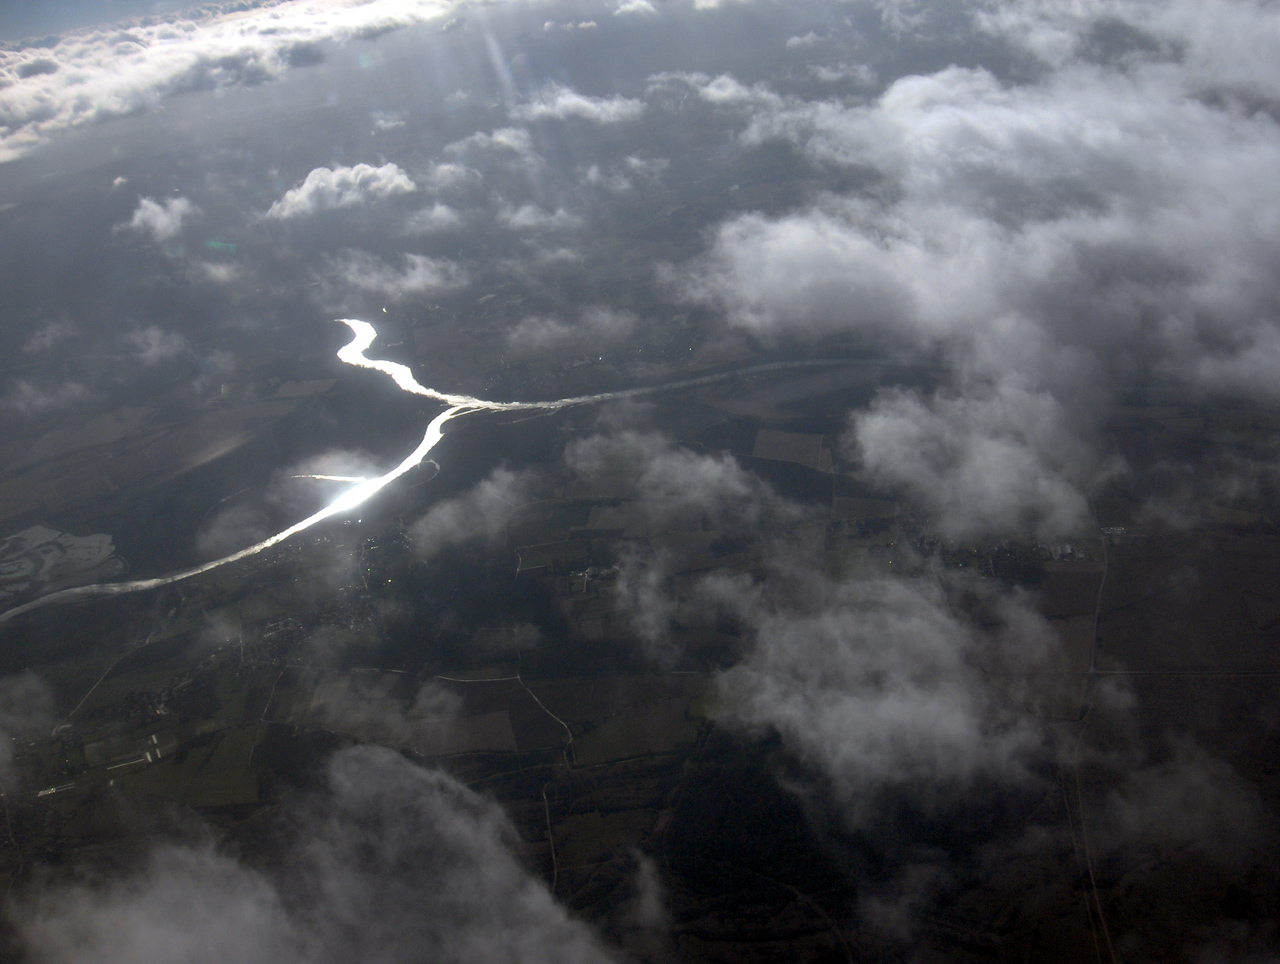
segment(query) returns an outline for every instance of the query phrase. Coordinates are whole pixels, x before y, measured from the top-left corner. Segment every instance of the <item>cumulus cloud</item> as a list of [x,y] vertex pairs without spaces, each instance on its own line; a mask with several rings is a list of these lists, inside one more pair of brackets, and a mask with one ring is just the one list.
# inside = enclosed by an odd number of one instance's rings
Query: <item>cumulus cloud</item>
[[539,159],[533,148],[532,139],[528,131],[522,128],[508,127],[497,129],[491,132],[478,132],[447,145],[444,150],[451,155],[485,154],[514,154],[523,161],[535,164]]
[[23,345],[23,351],[28,353],[44,351],[65,340],[72,335],[74,329],[70,323],[65,321],[58,321],[45,324],[32,333]]
[[518,207],[504,206],[498,211],[497,218],[499,223],[512,230],[564,230],[580,226],[582,222],[580,218],[560,208],[553,212],[549,212],[535,204],[529,203]]
[[197,536],[197,550],[200,556],[207,559],[219,558],[265,539],[275,531],[269,513],[258,503],[238,503],[222,509],[203,525]]
[[353,166],[333,168],[322,167],[312,170],[298,187],[291,189],[267,211],[266,217],[283,220],[330,210],[366,204],[371,201],[416,190],[416,185],[400,167],[390,162],[379,167],[361,163]]
[[131,219],[125,226],[133,230],[150,234],[155,241],[160,242],[173,238],[180,232],[184,219],[196,213],[197,209],[188,199],[181,197],[167,199],[162,203],[150,198],[145,197],[140,199],[139,204]]
[[379,294],[395,301],[423,293],[459,287],[467,283],[467,272],[454,262],[415,254],[405,254],[402,268],[397,268],[366,252],[349,251],[330,261],[333,275],[340,281],[351,288]]
[[0,791],[12,791],[17,779],[13,764],[15,741],[47,735],[54,724],[54,698],[51,690],[35,672],[29,670],[17,675],[0,678]]
[[788,38],[785,44],[787,49],[793,49],[811,47],[821,42],[824,39],[814,31],[809,31],[802,35],[794,35]]
[[516,359],[573,349],[581,353],[604,350],[626,340],[635,330],[637,323],[635,316],[628,312],[598,307],[584,311],[577,323],[569,323],[553,317],[527,317],[508,333],[507,349]]
[[435,233],[462,225],[462,218],[454,208],[444,204],[436,203],[432,207],[423,209],[411,215],[404,224],[403,233],[410,235],[422,235]]
[[1167,759],[1130,769],[1106,794],[1099,808],[1099,819],[1093,833],[1098,849],[1107,854],[1172,847],[1189,848],[1214,861],[1231,863],[1241,855],[1241,848],[1262,842],[1266,832],[1265,806],[1257,790],[1226,762],[1208,753],[1185,736],[1170,736]]
[[211,6],[201,13],[66,33],[48,46],[0,49],[0,161],[14,158],[65,130],[154,108],[171,96],[186,92],[266,82],[297,66],[313,64],[322,57],[320,44],[342,42],[440,18],[454,6],[445,2],[404,3],[399,0],[324,2],[320,0],[286,0],[280,3],[246,9],[241,5]]
[[526,103],[518,106],[512,110],[512,117],[522,120],[530,120],[578,118],[601,124],[616,123],[632,120],[640,116],[645,108],[643,101],[618,96],[603,98],[587,96],[561,84],[552,83],[538,92]]
[[1154,357],[1194,382],[1200,354],[1213,348],[1224,360],[1262,343],[1257,328],[1274,329],[1272,258],[1280,241],[1268,227],[1277,202],[1262,191],[1264,161],[1280,147],[1280,128],[1268,119],[1248,118],[1207,105],[1165,70],[1126,74],[1077,63],[1032,84],[1009,86],[982,69],[954,68],[899,80],[868,107],[772,97],[723,78],[701,83],[703,96],[738,105],[746,117],[744,141],[791,140],[818,163],[875,170],[885,183],[874,195],[824,198],[807,209],[774,219],[750,214],[722,224],[711,253],[689,280],[690,295],[724,305],[734,322],[760,332],[783,330],[837,331],[917,343],[946,344],[993,372],[1014,363],[1032,379],[1046,379],[1062,365],[1074,375],[1089,367],[1151,364]]
[[743,468],[732,456],[724,453],[705,455],[679,446],[661,434],[627,429],[613,434],[599,434],[576,440],[565,448],[565,464],[579,476],[589,479],[613,476],[629,479],[641,509],[652,523],[660,527],[753,529],[765,523],[775,524],[798,519],[798,510],[781,499],[759,477]]
[[[1015,785],[1030,777],[1027,767],[1039,750],[1043,737],[1026,719],[1005,711],[972,665],[975,654],[986,647],[981,631],[953,611],[940,585],[926,578],[897,578],[869,573],[856,580],[830,580],[806,567],[783,595],[740,578],[708,580],[706,595],[741,615],[755,637],[749,656],[722,676],[721,689],[729,721],[752,731],[775,730],[796,753],[826,775],[853,826],[873,821],[885,793],[903,793],[924,810],[953,802],[979,784]],[[1020,637],[1005,643],[1015,649],[1045,644],[1042,636],[1030,640]]]
[[228,284],[240,279],[242,272],[239,266],[224,262],[198,262],[192,265],[192,274],[195,279],[221,285]]
[[1076,531],[1088,516],[1083,490],[1093,471],[1091,451],[1068,430],[1062,406],[1048,393],[1031,393],[1005,383],[983,392],[922,398],[918,393],[900,390],[883,392],[868,409],[854,412],[847,444],[870,480],[906,493],[933,513],[942,533],[953,538],[987,535],[1016,536],[1031,533],[1044,540]]
[[34,415],[61,410],[91,399],[91,393],[80,382],[68,381],[55,385],[40,385],[24,378],[13,382],[0,401],[0,409],[23,416]]
[[493,541],[503,536],[509,515],[524,499],[528,478],[500,467],[470,490],[462,495],[439,502],[410,528],[410,537],[415,552],[421,557],[429,559],[447,546],[475,542]]
[[435,191],[448,190],[479,179],[480,175],[464,165],[448,162],[434,164],[423,178],[426,186]]
[[126,339],[135,357],[146,365],[150,366],[175,357],[187,351],[187,342],[179,333],[166,331],[155,324],[142,329],[136,329],[128,333]]
[[[461,707],[461,698],[431,681],[423,684],[408,705],[390,696],[383,685],[356,675],[344,678],[341,686],[327,687],[318,701],[313,700],[312,709],[317,711],[321,725],[335,732],[355,735],[362,740],[392,747],[415,747],[419,745],[421,735],[454,719]],[[327,641],[312,639],[312,650],[322,650]],[[336,649],[333,641],[328,641],[329,648]]]
[[[666,275],[690,300],[717,306],[731,324],[763,338],[839,339],[858,348],[943,363],[948,389],[930,401],[904,396],[884,399],[857,423],[866,437],[864,456],[883,480],[900,484],[940,515],[950,532],[1007,531],[1015,518],[1047,533],[1079,517],[1097,457],[1088,455],[1114,387],[1150,377],[1180,382],[1191,391],[1272,403],[1279,396],[1280,312],[1275,264],[1280,263],[1280,201],[1267,189],[1280,148],[1280,127],[1268,113],[1235,110],[1222,96],[1244,96],[1228,44],[1198,38],[1191,6],[1106,3],[1063,6],[1029,2],[969,5],[983,28],[1040,51],[1046,66],[1034,79],[1006,80],[983,68],[957,67],[899,78],[872,102],[800,97],[723,76],[661,74],[652,84],[685,86],[742,123],[740,139],[747,147],[787,141],[816,169],[858,174],[858,188],[820,194],[786,214],[737,214],[718,225],[706,254]],[[1260,4],[1224,4],[1248,62],[1254,47],[1244,23],[1266,38],[1280,30],[1280,17]],[[1115,57],[1097,48],[1107,29],[1130,45]],[[1271,70],[1260,66],[1251,96],[1261,96]]]
[[394,113],[382,111],[374,111],[371,116],[376,131],[384,132],[402,127],[406,124],[404,120],[400,115]]
[[416,767],[397,754],[381,748],[356,748],[338,753],[328,767],[329,791],[294,807],[291,854],[266,873],[204,844],[159,846],[143,869],[97,887],[87,884],[55,886],[10,913],[22,941],[32,958],[57,964],[164,959],[180,964],[220,960],[322,964],[358,960],[389,962],[564,961],[570,964],[604,964],[617,958],[587,926],[567,914],[542,883],[532,878],[513,854],[519,840],[502,810],[443,772]]

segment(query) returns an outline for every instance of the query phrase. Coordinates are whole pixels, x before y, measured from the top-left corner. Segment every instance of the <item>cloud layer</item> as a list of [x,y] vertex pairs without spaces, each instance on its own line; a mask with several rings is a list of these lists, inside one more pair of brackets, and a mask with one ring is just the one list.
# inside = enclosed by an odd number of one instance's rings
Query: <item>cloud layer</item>
[[320,43],[368,37],[405,26],[436,20],[452,10],[452,4],[427,0],[408,4],[395,0],[324,2],[320,0],[288,0],[246,10],[242,4],[213,5],[202,18],[182,17],[65,34],[52,45],[0,50],[0,161],[14,158],[67,129],[154,108],[168,97],[180,93],[268,81],[294,66],[314,63],[321,58]]
[[159,846],[143,869],[106,887],[66,886],[52,888],[11,914],[32,958],[52,964],[156,960],[187,964],[231,960],[251,962],[319,962],[374,961],[507,962],[556,960],[578,964],[605,964],[616,959],[586,926],[568,916],[543,884],[533,879],[512,854],[517,837],[502,810],[440,771],[421,769],[384,748],[358,748],[337,753],[329,767],[329,790],[294,812],[293,852],[281,871],[260,872],[208,845]]

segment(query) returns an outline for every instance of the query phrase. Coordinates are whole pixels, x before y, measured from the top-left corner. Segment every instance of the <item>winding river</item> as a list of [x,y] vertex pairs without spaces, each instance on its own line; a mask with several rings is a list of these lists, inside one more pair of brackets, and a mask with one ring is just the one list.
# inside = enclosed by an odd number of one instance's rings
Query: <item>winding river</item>
[[370,359],[364,354],[378,336],[375,328],[367,322],[354,319],[338,319],[352,330],[354,338],[336,353],[345,364],[379,371],[389,376],[403,391],[437,400],[448,406],[430,421],[420,443],[391,470],[382,475],[365,479],[341,479],[355,483],[318,511],[267,538],[221,558],[153,578],[79,586],[52,592],[0,613],[0,625],[21,614],[50,605],[149,590],[187,580],[261,553],[330,518],[347,514],[379,493],[382,489],[423,462],[441,440],[445,424],[462,414],[481,411],[553,410],[699,386],[739,375],[791,368],[826,366],[844,363],[840,360],[777,362],[653,386],[547,401],[525,402],[498,402],[447,393],[419,384],[408,366],[386,360]]

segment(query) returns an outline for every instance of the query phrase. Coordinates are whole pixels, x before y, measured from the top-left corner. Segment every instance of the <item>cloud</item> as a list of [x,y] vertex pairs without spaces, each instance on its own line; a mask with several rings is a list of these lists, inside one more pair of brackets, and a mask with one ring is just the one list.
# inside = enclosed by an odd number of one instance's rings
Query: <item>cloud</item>
[[401,168],[391,162],[378,167],[361,163],[353,166],[332,169],[324,167],[313,169],[298,187],[291,189],[267,211],[265,217],[283,220],[313,214],[318,212],[367,204],[371,201],[416,190],[416,185]]
[[359,960],[387,962],[563,961],[569,964],[604,964],[618,959],[587,926],[569,915],[513,855],[519,839],[502,810],[441,771],[420,768],[388,749],[361,747],[338,752],[328,766],[328,791],[293,807],[288,859],[271,862],[269,871],[256,870],[207,844],[158,846],[143,869],[94,886],[89,883],[54,886],[10,912],[24,946],[34,959],[56,964],[156,960],[185,964],[221,960],[322,964]]
[[136,231],[150,234],[156,242],[163,242],[176,236],[180,231],[184,219],[197,213],[195,206],[187,199],[183,197],[172,198],[161,203],[151,198],[140,198],[139,204],[130,221],[124,226]]
[[323,2],[319,0],[288,0],[264,6],[234,4],[206,8],[202,14],[174,16],[67,33],[40,47],[0,49],[0,161],[12,159],[66,130],[156,108],[171,96],[185,92],[256,84],[275,79],[291,68],[315,63],[321,55],[321,44],[375,36],[386,31],[440,19],[453,5],[429,0],[411,4],[390,0]]
[[22,351],[29,353],[45,351],[62,342],[72,335],[74,330],[71,324],[65,321],[48,322],[32,333],[23,345]]
[[135,329],[126,336],[135,356],[146,365],[151,366],[184,353],[187,349],[187,342],[180,334],[166,331],[155,325],[151,325],[144,329]]
[[932,512],[942,533],[953,540],[985,535],[1018,536],[1030,533],[1043,540],[1071,533],[1083,525],[1089,513],[1083,491],[1096,470],[1089,449],[1069,431],[1062,407],[1048,392],[1032,393],[1004,383],[979,393],[971,389],[967,395],[941,394],[925,399],[915,392],[896,390],[882,392],[869,408],[853,413],[846,444],[870,480],[902,492]]
[[423,209],[410,216],[406,221],[403,228],[403,233],[410,235],[419,235],[430,234],[460,226],[462,222],[462,218],[454,208],[437,202],[432,207]]
[[513,109],[511,113],[514,119],[530,120],[578,118],[601,124],[618,123],[635,119],[646,110],[643,101],[616,96],[608,98],[598,98],[581,94],[561,84],[553,83],[543,88],[526,103]]
[[[431,731],[455,718],[461,708],[461,698],[430,680],[422,685],[408,706],[389,695],[381,682],[354,675],[342,678],[342,685],[324,688],[322,697],[313,700],[312,709],[318,711],[319,722],[324,728],[386,746],[418,748],[424,735],[429,741]],[[313,639],[311,645],[314,650],[322,650],[327,642]],[[327,648],[337,649],[332,640]]]
[[234,264],[223,262],[213,262],[201,261],[191,264],[191,276],[196,280],[222,285],[229,284],[238,280],[242,277],[242,269]]
[[603,187],[608,190],[620,193],[631,190],[633,186],[630,180],[624,175],[617,173],[604,173],[599,165],[593,164],[588,169],[586,173],[586,181],[591,184]]
[[499,223],[512,230],[565,230],[581,226],[581,219],[561,208],[553,212],[549,212],[529,202],[517,208],[505,205],[498,211],[497,218]]
[[405,120],[398,114],[382,111],[373,111],[371,117],[375,130],[380,132],[384,132],[405,126]]
[[479,174],[463,165],[445,162],[433,165],[423,179],[426,186],[435,191],[448,190],[479,179]]
[[596,164],[591,165],[586,172],[587,182],[618,193],[632,190],[634,186],[632,178],[653,182],[657,181],[669,166],[669,161],[663,158],[645,159],[634,156],[626,156],[620,170],[606,171]]
[[690,296],[723,305],[734,323],[758,331],[848,332],[882,342],[948,346],[991,373],[1014,367],[1042,386],[1061,367],[1075,375],[1118,365],[1162,366],[1195,383],[1200,355],[1211,349],[1225,362],[1266,342],[1259,332],[1275,329],[1272,262],[1280,240],[1268,227],[1280,204],[1261,190],[1263,160],[1280,148],[1280,127],[1207,105],[1163,70],[1130,75],[1080,63],[1031,84],[1007,86],[983,69],[954,68],[897,81],[872,105],[857,107],[773,97],[722,78],[701,83],[702,96],[738,106],[746,118],[745,143],[791,140],[816,163],[875,171],[882,187],[859,196],[828,196],[799,211],[773,219],[750,213],[721,225],[712,250],[687,281]]
[[544,32],[566,31],[579,30],[592,30],[597,29],[597,24],[593,21],[567,22],[545,21],[543,27]]
[[655,665],[665,668],[676,666],[682,651],[672,640],[672,626],[681,611],[681,602],[672,591],[670,582],[673,559],[669,553],[662,552],[646,555],[634,547],[620,553],[612,596],[614,603],[627,618],[628,626],[645,657]]
[[814,46],[823,41],[823,37],[813,31],[810,31],[802,35],[794,35],[788,38],[785,44],[787,49],[794,49]]
[[203,525],[197,536],[197,550],[201,558],[208,559],[219,558],[263,540],[275,531],[268,513],[258,503],[238,503],[224,509],[217,513],[208,523]]
[[614,12],[616,16],[632,14],[656,14],[656,9],[649,0],[619,0]]
[[478,132],[451,143],[444,148],[445,152],[457,155],[472,153],[513,153],[526,160],[537,159],[529,132],[522,128],[508,127],[496,129],[491,132]]
[[[1055,531],[1080,514],[1098,457],[1098,428],[1118,387],[1151,378],[1179,383],[1190,393],[1271,403],[1280,396],[1280,306],[1275,265],[1280,262],[1280,201],[1265,186],[1280,150],[1280,126],[1267,114],[1236,111],[1216,94],[1236,76],[1228,49],[1190,38],[1191,7],[1176,3],[1177,17],[1123,2],[1056,12],[1053,4],[980,5],[1011,38],[1026,25],[1050,21],[1076,38],[1032,79],[1006,80],[983,68],[954,67],[898,79],[873,101],[806,99],[726,76],[659,75],[653,85],[684,85],[741,122],[740,142],[748,148],[781,141],[794,146],[815,172],[842,172],[858,186],[817,195],[784,214],[741,213],[722,221],[703,255],[663,275],[690,301],[714,306],[734,326],[768,341],[796,337],[940,365],[945,390],[932,400],[886,399],[860,422],[882,479],[899,482],[939,514],[949,532],[1008,531],[1014,519]],[[1165,38],[1145,53],[1108,61],[1086,43],[1107,10]],[[1251,18],[1260,37],[1280,30],[1280,17],[1256,4],[1228,4],[1237,31]],[[1161,51],[1181,37],[1199,52],[1186,61]],[[928,455],[889,442],[909,437],[926,444]]]
[[52,692],[44,681],[32,671],[28,670],[17,675],[0,678],[0,791],[12,791],[18,778],[13,766],[14,746],[16,741],[47,735],[53,726],[55,704]]
[[410,527],[410,540],[416,554],[425,559],[433,557],[447,546],[497,540],[505,534],[505,524],[512,511],[524,501],[528,478],[499,467],[465,494],[438,502],[420,519]]
[[[342,480],[374,477],[386,470],[365,452],[343,450],[321,453],[277,470],[265,484],[237,493],[208,510],[197,536],[197,548],[203,558],[218,558],[258,542],[292,522],[311,514],[351,483]],[[233,367],[228,359],[218,358],[216,354],[206,359],[201,379],[211,385],[219,384]],[[333,558],[321,561],[342,570],[351,560],[347,554],[335,553]]]
[[50,387],[38,385],[28,380],[21,379],[14,382],[0,401],[0,409],[25,416],[61,410],[88,401],[92,394],[79,382],[69,381]]
[[818,64],[810,67],[811,75],[821,81],[829,83],[851,81],[855,84],[862,87],[874,87],[878,81],[877,72],[867,64],[857,63],[842,63],[834,65]]
[[637,325],[637,320],[632,313],[597,307],[585,310],[576,324],[567,323],[557,318],[532,316],[524,319],[507,335],[507,351],[518,358],[572,350],[582,353],[601,351],[624,341],[631,336]]
[[[722,675],[720,686],[728,722],[752,732],[775,730],[795,753],[826,776],[851,826],[875,822],[886,794],[902,795],[923,812],[950,805],[981,783],[1016,786],[1031,778],[1028,766],[1040,752],[1042,738],[1036,726],[1003,709],[971,662],[986,645],[980,629],[954,614],[940,585],[926,578],[895,578],[870,571],[855,579],[833,580],[803,565],[782,592],[738,578],[709,579],[704,592],[714,602],[740,615],[754,637],[748,657]],[[1016,649],[1043,645],[1045,636],[1030,639],[1019,637],[1005,643]]]
[[630,480],[642,511],[652,524],[660,527],[753,529],[763,524],[798,520],[798,510],[778,497],[768,485],[725,452],[707,456],[679,446],[661,434],[628,429],[612,434],[599,434],[575,440],[565,448],[565,464],[579,476],[589,479],[612,475]]
[[1231,864],[1242,855],[1242,848],[1262,841],[1266,832],[1266,810],[1257,790],[1226,762],[1211,755],[1184,736],[1170,736],[1168,758],[1129,770],[1105,795],[1093,833],[1095,844],[1104,854],[1124,854],[1131,860],[1135,850],[1191,849],[1212,861]]
[[468,279],[465,270],[452,261],[432,258],[417,254],[406,254],[403,259],[403,267],[398,269],[363,251],[348,251],[329,262],[332,273],[344,284],[352,288],[382,295],[393,300],[400,300],[417,294],[454,288],[465,285]]

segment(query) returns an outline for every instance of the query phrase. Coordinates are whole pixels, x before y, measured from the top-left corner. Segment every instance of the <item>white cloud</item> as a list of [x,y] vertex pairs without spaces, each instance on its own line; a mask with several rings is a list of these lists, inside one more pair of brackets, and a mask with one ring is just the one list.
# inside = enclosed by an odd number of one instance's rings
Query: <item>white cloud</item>
[[621,193],[631,190],[633,186],[629,178],[617,172],[604,172],[599,165],[593,164],[588,169],[585,176],[586,182],[616,193]]
[[499,467],[465,494],[439,502],[409,528],[410,537],[415,553],[422,558],[429,559],[448,546],[474,542],[492,541],[504,535],[506,521],[517,506],[523,502],[528,481],[525,477]]
[[91,396],[89,391],[78,382],[69,381],[53,386],[43,386],[24,379],[13,383],[0,402],[0,410],[26,416],[61,410],[89,400]]
[[628,155],[625,160],[627,167],[631,172],[647,179],[657,179],[665,172],[670,165],[669,161],[664,158],[643,159],[639,157]]
[[439,191],[457,187],[480,178],[479,174],[463,165],[455,163],[440,163],[432,166],[423,179],[425,185],[432,190]]
[[[443,151],[448,155],[469,160],[473,167],[483,167],[484,161],[494,161],[506,165],[514,164],[530,172],[540,169],[543,163],[542,158],[534,149],[532,138],[527,130],[519,127],[498,128],[490,132],[478,132],[446,146]],[[473,170],[461,164],[453,164],[447,175],[449,186],[460,184],[466,179],[481,176]],[[445,175],[445,164],[435,169]]]
[[455,227],[462,225],[462,219],[456,210],[442,203],[436,203],[432,207],[423,209],[413,214],[406,220],[403,231],[406,235],[420,235],[429,234]]
[[575,440],[565,448],[565,464],[581,478],[615,476],[630,479],[641,512],[650,523],[661,528],[682,528],[753,529],[765,523],[796,522],[801,515],[796,508],[778,497],[768,485],[726,453],[704,455],[676,445],[670,439],[655,433],[626,430],[611,434],[594,435]]
[[862,87],[874,87],[878,81],[878,76],[876,71],[868,65],[863,63],[842,63],[834,65],[819,64],[810,66],[810,73],[816,79],[827,83],[850,82]]
[[330,262],[331,269],[343,283],[351,287],[380,294],[393,300],[399,300],[412,295],[458,287],[467,283],[467,273],[454,262],[415,254],[405,254],[402,268],[398,269],[370,254],[360,251],[349,251]]
[[1017,536],[1033,531],[1042,541],[1073,532],[1086,520],[1087,508],[1082,489],[1095,471],[1089,451],[1067,428],[1062,406],[1048,393],[1031,393],[1005,383],[987,391],[922,399],[915,393],[900,391],[881,394],[869,409],[853,413],[849,443],[867,476],[893,489],[904,491],[936,515],[941,532],[952,539],[987,534]]
[[434,0],[289,0],[255,8],[237,4],[195,15],[66,33],[50,47],[0,50],[0,161],[11,159],[67,129],[154,108],[170,96],[190,91],[258,83],[276,78],[292,66],[316,62],[321,43],[342,42],[441,18],[453,8],[453,4]]
[[[722,222],[706,255],[674,275],[688,297],[723,308],[730,323],[762,336],[840,337],[864,348],[941,359],[951,376],[949,391],[927,402],[910,396],[885,401],[859,424],[882,479],[902,484],[937,513],[944,531],[1008,531],[1013,520],[1058,531],[1078,514],[1094,468],[1084,455],[1116,385],[1151,375],[1180,379],[1187,387],[1273,402],[1280,392],[1280,302],[1275,294],[1280,251],[1280,200],[1270,188],[1280,153],[1280,126],[1267,114],[1236,111],[1201,84],[1213,71],[1158,59],[1127,61],[1125,69],[1072,59],[1024,84],[1002,82],[986,70],[952,67],[927,76],[904,76],[868,105],[825,99],[806,101],[725,77],[665,76],[654,83],[691,85],[701,97],[741,116],[743,144],[790,141],[816,166],[868,172],[875,190],[823,195],[780,217],[747,212]],[[1280,15],[1254,8],[1260,34]]]
[[787,49],[794,49],[813,46],[821,42],[824,39],[814,31],[810,31],[802,35],[795,35],[788,38],[785,44]]
[[1113,55],[1135,64],[1163,60],[1177,63],[1173,74],[1193,88],[1227,90],[1251,96],[1274,99],[1280,92],[1280,67],[1274,53],[1280,43],[1280,16],[1267,0],[1232,0],[1208,4],[1186,0],[1150,4],[1141,0],[1085,0],[1067,5],[1047,0],[1016,0],[1009,2],[978,0],[971,9],[977,27],[1021,47],[1058,69],[1095,54],[1100,34],[1111,33],[1115,38]]
[[37,352],[44,351],[65,340],[72,335],[74,330],[70,323],[65,321],[48,322],[31,334],[23,346],[23,352]]
[[[741,216],[722,225],[705,268],[691,279],[692,293],[724,303],[735,322],[762,332],[790,328],[893,333],[928,342],[959,339],[997,371],[1017,352],[1032,351],[1056,364],[1066,352],[1080,364],[1127,356],[1140,343],[1171,357],[1199,354],[1207,323],[1214,339],[1230,341],[1268,316],[1279,237],[1268,226],[1280,219],[1280,203],[1265,187],[1270,160],[1280,152],[1280,127],[1270,121],[1213,108],[1158,73],[1129,75],[1077,65],[1036,84],[1007,87],[985,71],[956,68],[897,81],[871,106],[850,108],[836,102],[784,100],[721,78],[702,84],[703,95],[737,105],[747,118],[746,143],[790,139],[820,163],[876,170],[893,189],[865,197],[828,197],[784,217]],[[1165,321],[1154,326],[1142,320],[1153,312]],[[1180,320],[1204,319],[1189,329]]]
[[634,189],[633,178],[651,182],[658,180],[669,166],[669,161],[663,158],[645,159],[634,156],[626,156],[620,169],[608,170],[602,168],[597,164],[592,164],[587,170],[585,177],[588,183],[616,193],[622,193]]
[[656,14],[656,10],[650,0],[620,0],[614,12],[615,15],[639,14]]
[[581,226],[581,219],[567,212],[562,208],[549,212],[529,202],[517,208],[505,205],[498,211],[497,218],[500,224],[513,230],[564,230]]
[[348,167],[329,168],[323,167],[313,169],[299,186],[290,190],[266,212],[266,218],[287,219],[323,211],[362,205],[370,201],[416,190],[416,185],[400,167],[390,162],[379,167],[361,163]]
[[[881,816],[883,794],[906,793],[912,805],[926,812],[964,797],[980,780],[1010,786],[1030,779],[1028,766],[1043,746],[1040,728],[1004,708],[972,665],[977,652],[989,649],[992,640],[953,613],[941,588],[930,579],[893,579],[871,573],[837,583],[804,565],[791,576],[791,589],[767,591],[743,578],[715,577],[705,583],[706,605],[725,607],[741,616],[752,630],[753,642],[747,659],[723,674],[721,686],[727,721],[756,732],[774,729],[798,756],[826,773],[851,825],[871,824]],[[1046,645],[1050,633],[1029,639],[1023,632],[1001,644],[1021,653]],[[1024,601],[1010,600],[1004,608],[1026,609]],[[786,573],[776,574],[781,584],[789,581]],[[1033,628],[1044,626],[1031,613]]]
[[180,232],[183,220],[197,212],[196,207],[185,197],[170,198],[161,203],[151,198],[143,197],[129,222],[121,226],[145,233],[149,233],[155,241],[160,242],[173,238]]
[[12,792],[15,788],[16,775],[13,766],[13,744],[16,739],[34,739],[40,736],[46,736],[54,724],[55,698],[48,685],[30,669],[20,674],[0,678],[0,792]]
[[143,329],[135,329],[126,336],[135,356],[146,365],[150,366],[177,356],[187,351],[187,342],[180,334],[166,331],[157,326],[153,325]]
[[598,123],[617,123],[635,119],[646,110],[643,101],[616,96],[608,98],[593,97],[581,94],[561,84],[553,83],[543,88],[526,103],[513,109],[512,116],[520,120],[563,119],[574,117]]
[[635,330],[637,319],[629,313],[602,308],[585,310],[577,323],[568,323],[557,318],[536,316],[524,318],[507,336],[507,350],[517,358],[553,352],[563,352],[572,349],[579,353],[601,351],[626,340]]
[[241,275],[241,271],[238,266],[224,262],[199,262],[195,267],[197,276],[207,281],[219,284],[228,284],[239,279]]
[[443,772],[418,767],[391,751],[374,746],[339,751],[328,765],[328,791],[292,801],[288,858],[265,873],[207,845],[169,844],[157,847],[141,867],[100,882],[55,884],[13,907],[11,920],[35,959],[58,964],[161,960],[175,964],[235,961],[251,964],[336,964],[358,960],[399,964],[427,960],[448,964],[482,961],[561,961],[567,964],[609,964],[617,959],[590,927],[569,914],[517,858],[518,835],[501,808]]

